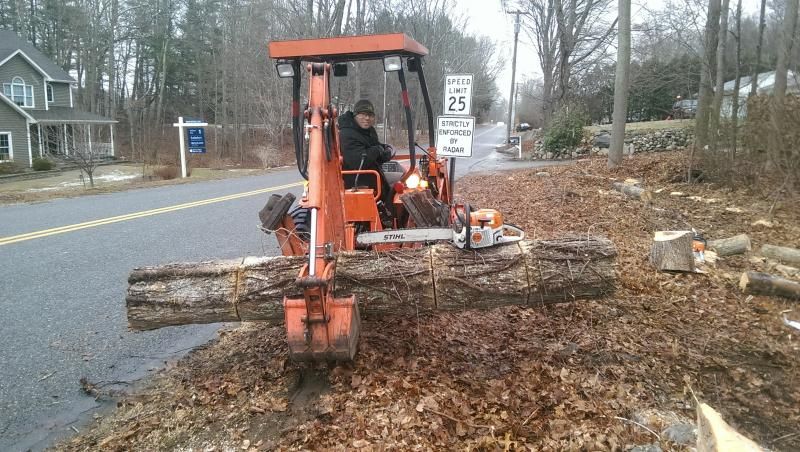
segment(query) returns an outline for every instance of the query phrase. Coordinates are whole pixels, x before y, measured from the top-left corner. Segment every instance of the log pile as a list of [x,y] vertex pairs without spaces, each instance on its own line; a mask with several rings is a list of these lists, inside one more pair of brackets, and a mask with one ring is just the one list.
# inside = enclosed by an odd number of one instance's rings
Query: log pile
[[[338,253],[335,294],[355,294],[363,317],[386,313],[411,315],[438,310],[461,310],[512,305],[532,306],[604,296],[614,290],[616,278],[614,266],[616,251],[610,240],[600,237],[568,237],[555,240],[527,241],[477,250],[461,250],[449,244],[379,253],[362,251]],[[130,328],[146,330],[173,325],[235,321],[283,322],[283,296],[303,296],[294,282],[306,258],[278,256],[274,257],[246,257],[242,259],[195,263],[181,263],[135,269],[130,276],[126,303]]]

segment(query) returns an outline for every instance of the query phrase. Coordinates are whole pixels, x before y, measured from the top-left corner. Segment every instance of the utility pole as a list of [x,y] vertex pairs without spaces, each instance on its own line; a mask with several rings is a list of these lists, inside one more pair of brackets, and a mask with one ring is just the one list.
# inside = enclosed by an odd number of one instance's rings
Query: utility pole
[[509,103],[506,140],[506,144],[510,141],[510,137],[512,128],[512,110],[514,106],[515,92],[516,85],[515,84],[515,76],[516,64],[517,50],[518,36],[520,28],[520,22],[519,15],[522,13],[519,11],[510,11],[509,14],[515,14],[514,37],[514,42],[512,64],[512,69],[511,90],[509,98]]

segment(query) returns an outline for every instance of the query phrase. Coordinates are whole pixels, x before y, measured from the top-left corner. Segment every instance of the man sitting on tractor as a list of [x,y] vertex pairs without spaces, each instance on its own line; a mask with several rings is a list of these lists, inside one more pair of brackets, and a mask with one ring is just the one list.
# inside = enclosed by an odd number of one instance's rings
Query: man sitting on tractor
[[[343,157],[343,170],[373,170],[379,172],[383,204],[389,206],[390,187],[380,165],[390,160],[392,156],[391,146],[380,143],[374,126],[375,120],[375,112],[373,104],[368,100],[359,100],[355,105],[352,112],[346,112],[338,117],[340,141],[340,147]],[[352,188],[357,184],[377,188],[375,177],[365,174],[358,175],[345,175],[344,180],[345,188]]]

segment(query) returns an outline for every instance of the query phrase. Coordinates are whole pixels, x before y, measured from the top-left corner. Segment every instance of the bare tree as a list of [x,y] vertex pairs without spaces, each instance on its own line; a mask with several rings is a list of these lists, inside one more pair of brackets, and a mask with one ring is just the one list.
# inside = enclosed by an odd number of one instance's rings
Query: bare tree
[[613,121],[611,140],[608,157],[608,166],[614,168],[622,163],[623,149],[627,116],[627,98],[629,83],[631,40],[631,0],[618,0],[619,10],[618,21],[619,30],[618,35],[618,49],[615,79]]
[[716,56],[716,77],[714,93],[711,109],[709,113],[709,147],[712,152],[717,150],[722,101],[725,94],[724,90],[725,72],[725,57],[728,29],[729,0],[722,0],[722,5],[720,15],[719,35]]
[[784,147],[783,136],[784,132],[783,125],[785,118],[785,96],[787,85],[787,76],[789,60],[792,52],[795,31],[798,19],[798,4],[800,0],[787,0],[783,27],[779,44],[780,47],[775,72],[775,80],[772,103],[771,115],[773,130],[770,136],[770,153],[773,159],[777,160],[779,165],[789,168],[796,167],[800,153],[794,145],[788,152]]
[[687,181],[691,183],[694,179],[693,174],[694,158],[696,153],[702,153],[708,141],[710,111],[713,97],[712,76],[712,71],[716,61],[716,53],[719,30],[720,6],[720,0],[709,0],[707,13],[701,69],[700,90],[695,122],[695,145],[691,148],[687,168]]
[[762,53],[763,38],[766,25],[766,19],[765,15],[766,9],[766,0],[761,0],[759,22],[758,42],[757,46],[755,63],[752,70],[751,87],[749,96],[755,95],[757,91],[758,80],[758,76],[760,69]]
[[737,150],[738,133],[739,111],[739,92],[741,88],[741,32],[742,0],[738,0],[737,5],[735,19],[735,27],[734,38],[736,43],[735,54],[735,80],[731,103],[731,159],[734,160]]
[[78,143],[76,143],[69,156],[70,160],[76,164],[81,172],[81,177],[85,173],[89,180],[90,187],[94,188],[94,172],[101,161],[99,153],[97,149],[92,147],[91,140],[91,129],[87,125],[83,130],[83,139]]
[[519,2],[519,7],[530,20],[525,21],[526,31],[536,48],[543,75],[543,101],[545,122],[547,122],[559,103],[565,102],[570,96],[570,81],[575,72],[594,64],[606,55],[606,50],[611,41],[616,24],[616,19],[610,24],[607,19],[607,10],[612,0],[524,0]]

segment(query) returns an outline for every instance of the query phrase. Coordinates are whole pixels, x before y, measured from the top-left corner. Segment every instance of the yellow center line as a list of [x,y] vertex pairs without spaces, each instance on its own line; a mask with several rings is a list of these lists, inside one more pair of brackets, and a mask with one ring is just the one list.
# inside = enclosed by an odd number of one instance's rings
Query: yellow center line
[[101,219],[75,224],[6,237],[0,237],[0,246],[79,230],[109,224],[141,218],[184,209],[237,199],[250,196],[266,193],[272,191],[302,186],[303,182],[297,182],[288,184],[261,189],[192,202],[144,211]]

